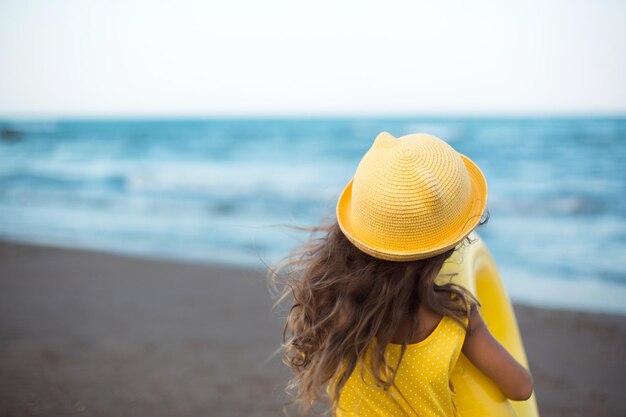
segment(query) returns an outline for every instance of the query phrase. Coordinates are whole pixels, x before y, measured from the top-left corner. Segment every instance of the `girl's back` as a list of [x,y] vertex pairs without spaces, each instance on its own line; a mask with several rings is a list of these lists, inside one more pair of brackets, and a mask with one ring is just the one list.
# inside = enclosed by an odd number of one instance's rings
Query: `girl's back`
[[342,389],[336,412],[337,416],[427,416],[452,416],[456,414],[453,398],[453,390],[450,386],[450,375],[458,359],[465,336],[465,329],[449,317],[443,316],[429,335],[418,342],[406,344],[404,355],[402,353],[403,345],[395,343],[388,344],[385,350],[385,357],[388,364],[396,364],[402,356],[402,361],[398,369],[392,386],[387,390],[378,389],[367,365],[371,360],[369,353],[364,357],[364,361],[357,366]]

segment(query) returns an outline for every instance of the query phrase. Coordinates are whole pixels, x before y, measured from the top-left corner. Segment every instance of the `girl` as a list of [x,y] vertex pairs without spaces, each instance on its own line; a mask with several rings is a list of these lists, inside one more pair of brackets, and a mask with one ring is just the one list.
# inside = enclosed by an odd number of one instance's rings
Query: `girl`
[[295,403],[301,403],[303,414],[318,400],[330,396],[332,413],[337,416],[455,416],[454,389],[450,384],[449,376],[461,351],[512,400],[527,400],[534,390],[531,375],[492,336],[480,316],[476,299],[462,287],[436,280],[443,264],[460,244],[471,244],[468,236],[480,223],[486,207],[487,187],[483,174],[473,162],[436,137],[422,134],[404,136],[398,139],[383,131],[362,159],[353,178],[341,194],[337,206],[337,221],[329,227],[314,228],[323,235],[295,252],[273,276],[286,278],[285,289],[279,301],[292,298],[283,336],[283,360],[295,374],[290,386],[295,392]]

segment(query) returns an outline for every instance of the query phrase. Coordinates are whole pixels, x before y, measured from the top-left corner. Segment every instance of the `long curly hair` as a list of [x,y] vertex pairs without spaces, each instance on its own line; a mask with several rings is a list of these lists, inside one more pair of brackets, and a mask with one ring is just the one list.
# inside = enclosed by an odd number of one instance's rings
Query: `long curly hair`
[[[466,289],[449,282],[439,284],[435,282],[444,263],[454,249],[430,258],[411,262],[396,262],[377,259],[359,250],[344,235],[336,222],[330,226],[310,228],[312,239],[289,256],[278,267],[270,270],[269,278],[280,293],[275,305],[290,304],[283,331],[283,360],[291,369],[294,375],[286,390],[295,398],[287,404],[299,405],[303,416],[318,401],[327,402],[330,394],[331,411],[335,412],[342,388],[367,350],[371,347],[371,372],[379,387],[387,389],[392,385],[407,344],[403,345],[399,361],[395,364],[385,363],[384,350],[401,324],[408,320],[413,330],[419,327],[418,307],[423,304],[436,313],[451,317],[464,327],[471,308],[478,302]],[[442,297],[441,291],[452,295]]]

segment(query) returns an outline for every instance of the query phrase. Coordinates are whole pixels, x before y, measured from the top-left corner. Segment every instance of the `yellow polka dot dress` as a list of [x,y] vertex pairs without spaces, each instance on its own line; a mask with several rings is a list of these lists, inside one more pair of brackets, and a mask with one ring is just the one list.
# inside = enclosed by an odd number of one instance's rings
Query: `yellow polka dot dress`
[[[370,417],[387,416],[391,417],[410,416],[430,417],[459,416],[454,405],[454,396],[449,377],[460,354],[465,336],[465,329],[451,318],[444,316],[433,332],[425,339],[417,343],[408,345],[398,370],[394,384],[388,391],[377,387],[368,366],[361,364],[357,366],[342,389],[335,415],[339,417],[347,416]],[[386,347],[385,356],[388,364],[396,365],[400,354],[402,345],[390,344]],[[369,363],[369,352],[365,358],[365,363]]]

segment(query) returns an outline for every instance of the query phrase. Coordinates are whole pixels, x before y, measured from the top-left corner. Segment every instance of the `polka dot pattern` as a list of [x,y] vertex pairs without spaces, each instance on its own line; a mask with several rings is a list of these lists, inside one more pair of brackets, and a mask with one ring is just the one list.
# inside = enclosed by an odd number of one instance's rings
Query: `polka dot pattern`
[[[336,413],[336,417],[378,417],[383,416],[388,417],[412,416],[429,417],[458,416],[454,403],[454,393],[451,388],[449,377],[460,354],[465,336],[465,329],[449,317],[443,317],[436,329],[425,339],[420,342],[408,345],[398,370],[394,385],[388,391],[378,387],[367,365],[358,365],[342,389]],[[389,344],[385,351],[387,363],[396,364],[401,353],[401,345]],[[370,363],[369,351],[365,358],[364,364]]]

